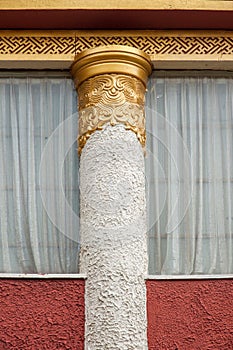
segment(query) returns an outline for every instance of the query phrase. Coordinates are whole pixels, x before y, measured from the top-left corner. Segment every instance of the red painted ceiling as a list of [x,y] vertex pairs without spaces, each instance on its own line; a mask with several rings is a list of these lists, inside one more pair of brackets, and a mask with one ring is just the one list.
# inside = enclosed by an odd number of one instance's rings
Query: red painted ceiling
[[233,11],[220,11],[198,10],[130,10],[62,10],[0,10],[0,29],[152,29],[218,29],[229,30],[233,29]]

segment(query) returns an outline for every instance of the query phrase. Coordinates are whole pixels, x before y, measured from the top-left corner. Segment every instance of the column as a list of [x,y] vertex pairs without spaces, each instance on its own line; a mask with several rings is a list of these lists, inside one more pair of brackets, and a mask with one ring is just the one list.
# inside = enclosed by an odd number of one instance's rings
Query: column
[[80,206],[81,238],[80,272],[87,275],[85,295],[86,320],[85,331],[85,350],[147,350],[146,290],[145,279],[147,272],[147,240],[144,160],[145,132],[144,101],[147,78],[151,71],[150,59],[145,53],[137,49],[125,46],[105,46],[84,51],[75,57],[72,67],[72,73],[79,98],[79,143],[80,165]]

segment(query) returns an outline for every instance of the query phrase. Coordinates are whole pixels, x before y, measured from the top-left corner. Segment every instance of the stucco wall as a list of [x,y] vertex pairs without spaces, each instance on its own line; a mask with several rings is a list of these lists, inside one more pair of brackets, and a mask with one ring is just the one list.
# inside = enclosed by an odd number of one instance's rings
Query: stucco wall
[[47,349],[52,350],[56,349],[63,350],[74,349],[83,350],[84,338],[84,280],[74,280],[66,279],[58,280],[30,280],[18,279],[13,280],[7,279],[0,279],[0,350],[9,350],[13,349],[22,350],[43,350]]
[[[162,281],[148,280],[147,284],[148,328],[149,350],[233,350],[233,280],[173,281]],[[84,280],[20,280],[0,279],[0,350],[9,350],[13,349],[22,350],[52,350],[56,349],[63,350],[83,350],[84,332]]]
[[233,280],[225,280],[161,281],[151,280],[147,281],[148,311],[148,327],[149,349],[154,350],[233,350]]

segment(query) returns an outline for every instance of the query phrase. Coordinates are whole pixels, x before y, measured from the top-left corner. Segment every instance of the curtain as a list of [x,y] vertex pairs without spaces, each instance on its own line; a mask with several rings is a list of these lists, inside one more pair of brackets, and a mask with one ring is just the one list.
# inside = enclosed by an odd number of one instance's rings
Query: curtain
[[[0,84],[0,211],[0,272],[15,273],[74,273],[78,271],[78,254],[79,250],[78,227],[71,227],[77,236],[71,237],[64,232],[61,233],[45,208],[42,201],[39,175],[41,159],[44,149],[54,130],[77,110],[76,103],[76,97],[71,79],[63,77],[20,77],[14,78],[0,77]],[[65,143],[66,131],[64,128],[58,132],[56,148],[52,149],[52,155],[47,173],[43,173],[43,185],[47,192],[49,201],[55,210],[58,219],[64,215],[64,204],[58,200],[59,182],[58,156],[63,150]],[[62,180],[65,197],[74,212],[78,213],[78,160],[75,144],[67,152],[64,162]],[[77,123],[74,118],[73,129],[76,135]]]
[[152,76],[148,87],[146,112],[147,124],[147,144],[146,167],[148,219],[149,274],[177,274],[233,274],[233,127],[233,77],[160,77]]

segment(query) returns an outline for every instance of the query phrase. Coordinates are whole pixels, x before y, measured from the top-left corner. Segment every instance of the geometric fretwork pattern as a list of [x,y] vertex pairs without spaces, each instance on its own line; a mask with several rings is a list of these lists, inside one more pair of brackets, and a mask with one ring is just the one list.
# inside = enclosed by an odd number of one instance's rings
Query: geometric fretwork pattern
[[233,54],[233,36],[231,32],[227,35],[196,36],[162,35],[148,35],[144,34],[140,35],[99,35],[84,35],[80,32],[60,36],[55,34],[51,36],[25,35],[10,36],[5,33],[0,36],[0,55],[9,54],[39,54],[44,55],[67,54],[77,54],[85,49],[103,45],[115,44],[132,46],[141,49],[150,55],[157,54],[185,54],[189,55],[224,54],[226,55]]
[[0,37],[0,54],[52,54],[50,55],[57,54],[62,54],[75,53],[75,37],[44,37],[42,36],[40,37],[24,36]]
[[81,51],[86,48],[90,48],[102,45],[115,44],[132,46],[138,48],[151,55],[156,54],[233,54],[233,37],[177,37],[161,36],[163,37],[155,36],[137,36],[133,37],[123,36],[110,36],[106,37],[94,36],[89,37],[84,37],[76,38],[76,48],[77,52]]

